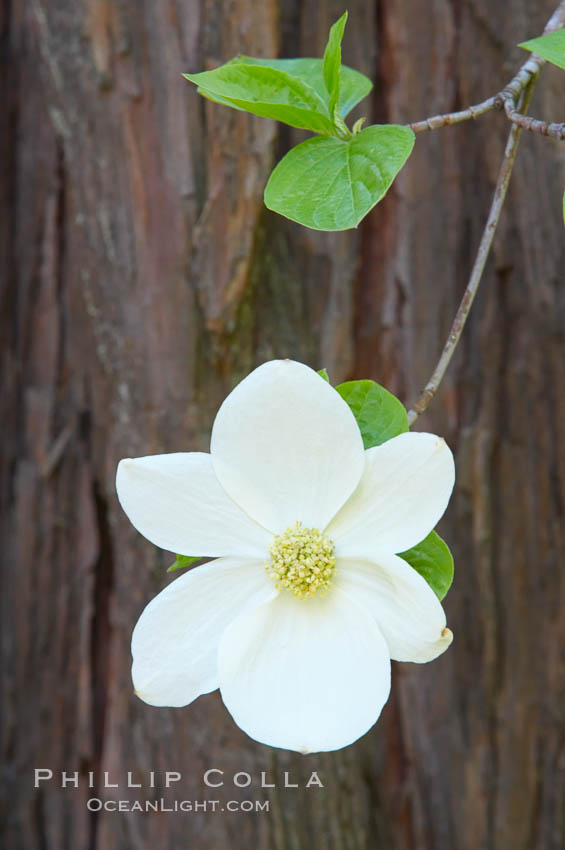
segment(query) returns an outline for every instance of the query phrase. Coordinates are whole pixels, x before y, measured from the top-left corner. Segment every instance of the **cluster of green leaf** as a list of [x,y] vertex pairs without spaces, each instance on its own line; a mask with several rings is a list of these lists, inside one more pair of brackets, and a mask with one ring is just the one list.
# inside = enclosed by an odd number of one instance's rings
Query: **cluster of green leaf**
[[212,71],[183,75],[198,86],[199,94],[216,102],[318,134],[295,147],[277,164],[265,189],[265,203],[268,208],[307,227],[328,232],[355,227],[385,194],[412,151],[415,136],[408,127],[395,125],[375,125],[362,129],[364,119],[359,119],[350,130],[345,120],[352,109],[371,92],[372,83],[366,76],[341,64],[341,44],[347,17],[347,11],[331,28],[323,59],[308,58],[288,59],[262,59],[240,56]]
[[[359,119],[350,130],[346,122],[347,115],[372,89],[371,81],[361,73],[341,64],[341,44],[347,19],[346,11],[331,28],[323,58],[269,59],[238,56],[215,70],[183,75],[197,86],[200,94],[215,102],[312,132],[315,136],[291,149],[274,169],[265,188],[264,199],[268,208],[309,228],[327,231],[343,230],[355,227],[384,196],[411,153],[414,143],[414,134],[410,128],[402,125],[375,125],[363,128],[364,119]],[[565,28],[525,42],[519,45],[565,70]]]

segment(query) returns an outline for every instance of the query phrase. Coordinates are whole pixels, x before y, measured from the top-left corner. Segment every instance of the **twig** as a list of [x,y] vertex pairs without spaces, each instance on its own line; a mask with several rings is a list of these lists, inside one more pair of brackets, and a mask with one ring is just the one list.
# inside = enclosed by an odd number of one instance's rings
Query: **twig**
[[456,112],[441,114],[410,124],[409,127],[417,134],[457,124],[471,119],[475,119],[488,112],[496,108],[496,95],[478,104],[470,106],[463,110]]
[[[505,94],[512,99],[516,114],[521,116],[520,121],[514,121],[511,117],[512,123],[498,177],[492,203],[469,280],[438,363],[424,389],[408,413],[408,418],[410,425],[424,412],[436,393],[454,353],[460,338],[481,280],[501,213],[513,168],[520,138],[523,128],[522,119],[527,122],[533,120],[524,115],[528,107],[539,72],[545,60],[533,54],[497,99],[504,104]],[[544,34],[560,28],[565,24],[565,0],[562,0],[548,22]],[[515,107],[517,98],[521,98],[519,107]]]
[[[410,425],[425,411],[438,389],[454,353],[460,338],[481,280],[492,242],[499,220],[513,168],[522,129],[518,124],[513,124],[509,134],[488,218],[481,239],[469,280],[455,317],[448,337],[437,365],[424,389],[408,413],[408,419]],[[526,108],[532,93],[536,78],[532,77],[524,92],[522,106]]]
[[[509,83],[497,94],[477,104],[456,112],[439,114],[409,125],[416,135],[477,118],[493,110],[503,110],[510,121],[519,125],[524,129],[559,139],[565,139],[565,124],[542,121],[520,113],[517,108],[518,100],[530,80],[537,75],[545,60],[533,53]],[[565,2],[561,2],[548,22],[544,30],[545,35],[565,25]]]
[[535,132],[561,140],[565,140],[565,123],[545,122],[523,114],[517,110],[514,102],[509,99],[504,101],[504,109],[509,120],[518,125],[523,129]]

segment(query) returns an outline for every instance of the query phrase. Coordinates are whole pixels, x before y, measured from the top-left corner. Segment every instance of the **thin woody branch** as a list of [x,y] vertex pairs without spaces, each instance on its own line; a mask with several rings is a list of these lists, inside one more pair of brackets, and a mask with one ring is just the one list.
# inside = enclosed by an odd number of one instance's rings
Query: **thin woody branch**
[[439,114],[409,125],[415,134],[419,134],[441,128],[454,125],[468,120],[475,119],[488,112],[496,108],[496,104],[497,96],[493,96],[478,104],[470,106],[463,110],[451,113]]
[[[491,108],[506,108],[506,102],[512,102],[516,115],[511,117],[512,124],[498,176],[496,186],[487,221],[481,239],[470,277],[439,360],[427,384],[408,413],[408,419],[410,425],[425,411],[436,393],[452,358],[462,333],[481,280],[502,210],[515,161],[522,130],[531,129],[535,120],[524,114],[527,110],[541,68],[546,61],[534,54],[528,60],[509,84],[494,100],[493,106],[487,106],[491,100],[480,103],[484,113]],[[544,35],[565,25],[565,0],[561,1],[546,26]],[[444,120],[443,127],[456,122]],[[435,121],[449,116],[436,116]],[[466,110],[462,113],[454,113],[460,115],[470,112]],[[476,117],[469,113],[468,118]],[[435,129],[427,126],[423,129]],[[514,120],[518,114],[520,119]]]
[[[459,341],[480,283],[501,213],[514,164],[522,129],[518,124],[513,124],[509,134],[488,218],[481,239],[470,277],[436,368],[422,392],[408,413],[408,420],[410,425],[424,412],[435,395],[444,376]],[[522,107],[526,109],[537,78],[532,78],[523,95]]]
[[565,140],[565,123],[545,122],[523,114],[517,109],[513,101],[509,99],[504,101],[504,110],[509,120],[518,125],[523,129],[535,132],[560,140]]
[[[514,77],[500,92],[477,104],[460,111],[436,115],[409,125],[415,134],[419,134],[475,119],[493,110],[503,110],[510,121],[524,129],[561,140],[565,139],[565,123],[545,122],[523,114],[518,110],[517,105],[520,97],[532,78],[536,77],[546,60],[533,53],[519,70]],[[544,35],[554,31],[565,25],[565,3],[561,2],[545,27]]]

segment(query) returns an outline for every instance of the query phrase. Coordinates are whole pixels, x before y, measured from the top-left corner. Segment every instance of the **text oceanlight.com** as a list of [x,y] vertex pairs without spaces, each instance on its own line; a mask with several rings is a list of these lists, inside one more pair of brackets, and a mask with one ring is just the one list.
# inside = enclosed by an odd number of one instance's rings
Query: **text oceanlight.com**
[[89,811],[94,812],[104,811],[125,813],[138,812],[146,813],[151,812],[169,813],[178,812],[190,813],[205,812],[269,812],[269,800],[231,800],[227,801],[211,800],[176,800],[170,801],[166,799],[138,801],[90,798],[86,804]]

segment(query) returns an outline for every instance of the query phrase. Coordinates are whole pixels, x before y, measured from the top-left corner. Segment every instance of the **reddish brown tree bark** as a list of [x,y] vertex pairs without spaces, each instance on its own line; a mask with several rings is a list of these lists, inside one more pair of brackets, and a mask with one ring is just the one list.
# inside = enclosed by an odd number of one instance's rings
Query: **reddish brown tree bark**
[[[171,450],[206,449],[214,412],[231,386],[261,360],[286,355],[328,369],[333,379],[372,377],[411,402],[436,361],[465,282],[486,214],[508,127],[502,114],[418,138],[413,156],[388,195],[358,230],[332,235],[310,232],[264,211],[261,195],[270,167],[299,134],[201,100],[179,74],[213,66],[236,55],[321,55],[329,25],[343,11],[340,3],[252,2],[93,0],[11,0],[2,9],[2,171],[3,383],[3,661],[4,845],[12,850],[78,848],[219,848],[436,850],[560,850],[565,843],[563,514],[565,398],[563,267],[565,255],[560,203],[565,177],[562,142],[525,136],[495,248],[466,335],[440,393],[417,427],[444,434],[457,454],[456,494],[441,528],[456,556],[456,581],[445,604],[456,639],[448,653],[431,666],[394,665],[393,695],[375,729],[342,752],[305,757],[268,749],[249,740],[233,723],[215,694],[184,710],[154,710],[133,697],[129,675],[131,630],[143,606],[164,584],[169,559],[133,531],[114,497],[114,472],[119,457]],[[480,0],[415,4],[352,0],[343,58],[376,80],[368,111],[371,122],[408,122],[467,105],[498,91],[524,58],[516,43],[541,31],[553,4]],[[91,814],[84,805],[89,796],[117,797],[101,787],[102,772],[146,778],[149,771],[182,771],[182,799],[269,799],[270,813]],[[548,68],[537,88],[531,112],[550,120],[563,119],[563,74]],[[253,789],[205,789],[201,774],[210,767],[253,774]],[[34,767],[80,772],[81,788],[33,787]],[[284,770],[300,785],[317,769],[325,788],[283,789]],[[277,778],[279,787],[262,791],[256,786],[262,770]],[[164,794],[161,777],[157,789],[119,793],[130,798]],[[89,770],[98,776],[93,790],[85,786]]]

